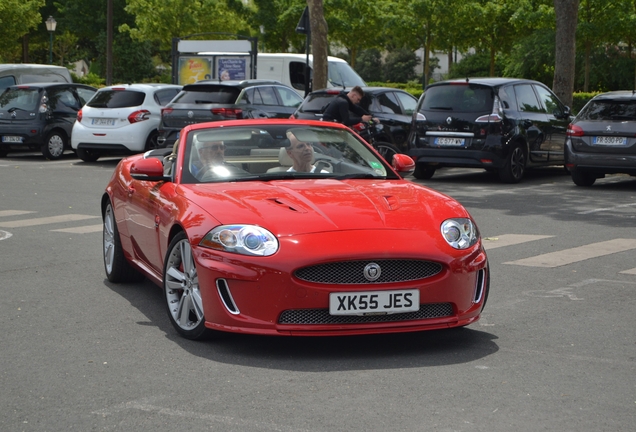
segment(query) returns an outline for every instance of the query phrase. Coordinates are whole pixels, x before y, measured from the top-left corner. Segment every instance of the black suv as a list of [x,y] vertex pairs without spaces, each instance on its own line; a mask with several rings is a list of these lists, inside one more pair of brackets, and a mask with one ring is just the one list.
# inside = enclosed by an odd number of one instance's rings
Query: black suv
[[598,178],[603,178],[607,174],[623,173],[636,177],[636,94],[632,91],[617,91],[597,95],[584,106],[573,121],[567,132],[568,137],[565,146],[565,163],[575,184],[579,186],[592,186]]
[[87,85],[68,83],[36,83],[10,86],[0,95],[0,157],[4,157],[11,151],[19,151],[32,150],[41,151],[46,158],[52,160],[60,158],[65,150],[70,150],[70,138],[74,122],[81,107],[93,96],[97,89]]
[[[359,105],[372,115],[380,120],[383,127],[376,140],[391,143],[400,152],[405,152],[407,148],[407,139],[411,125],[411,120],[417,104],[417,99],[409,93],[403,90],[384,87],[362,87],[364,95]],[[310,93],[294,113],[293,118],[302,119],[322,119],[322,114],[329,103],[342,92],[348,92],[351,88],[341,89],[332,89],[318,90]]]
[[539,82],[521,79],[501,78],[472,78],[439,82],[429,85],[418,102],[417,111],[413,116],[408,153],[416,162],[415,177],[419,179],[430,179],[439,167],[459,167],[482,168],[497,172],[501,181],[508,183],[517,183],[522,179],[526,168],[564,164],[564,144],[568,125],[571,119],[570,108],[564,105],[549,88]]
[[294,89],[277,81],[267,80],[218,81],[214,80],[204,80],[193,84],[185,85],[181,91],[162,111],[158,142],[161,147],[172,146],[178,137],[179,132],[182,128],[191,124],[213,121],[256,118],[289,118],[303,100]]

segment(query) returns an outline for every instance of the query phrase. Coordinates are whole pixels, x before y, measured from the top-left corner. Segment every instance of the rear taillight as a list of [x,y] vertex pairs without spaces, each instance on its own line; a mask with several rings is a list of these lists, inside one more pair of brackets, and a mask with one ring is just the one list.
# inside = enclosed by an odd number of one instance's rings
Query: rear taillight
[[294,114],[293,113],[290,117],[290,119],[295,120],[296,118]]
[[149,119],[150,113],[148,110],[139,110],[132,113],[128,116],[128,120],[131,124],[134,123],[140,122]]
[[485,123],[495,123],[503,121],[503,110],[499,99],[496,95],[494,98],[493,107],[491,114],[478,117],[474,122]]
[[359,132],[364,130],[368,127],[363,123],[357,123],[352,126],[353,129]]
[[415,112],[413,116],[415,121],[425,121],[427,120],[425,115],[419,112]]
[[230,119],[242,119],[242,109],[234,108],[214,108],[211,110],[212,114],[221,116]]
[[578,136],[576,137],[584,136],[584,132],[582,128],[581,127],[576,125],[570,124],[567,129],[566,136]]
[[82,110],[80,109],[77,114],[76,120],[81,123],[82,118],[83,114],[82,115]]
[[162,108],[161,112],[162,116],[165,115],[170,115],[173,111],[173,109],[171,108]]

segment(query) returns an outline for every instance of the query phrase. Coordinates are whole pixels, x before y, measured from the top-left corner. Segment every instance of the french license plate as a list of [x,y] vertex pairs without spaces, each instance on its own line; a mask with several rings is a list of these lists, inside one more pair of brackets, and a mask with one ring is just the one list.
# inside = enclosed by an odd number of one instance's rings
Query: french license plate
[[598,145],[615,145],[619,146],[628,144],[627,143],[627,138],[625,137],[617,137],[601,136],[597,136],[593,138],[593,144]]
[[374,315],[410,312],[419,310],[419,290],[413,289],[411,290],[373,291],[363,292],[354,292],[330,293],[329,311],[331,315]]
[[95,119],[94,117],[91,122],[92,125],[101,126],[111,126],[115,125],[116,120],[114,119],[105,119],[101,118]]
[[436,145],[445,146],[464,146],[465,144],[465,140],[466,139],[462,138],[437,137],[439,138],[435,138],[435,143]]
[[7,143],[22,143],[23,141],[23,137],[19,136],[2,136],[2,142]]

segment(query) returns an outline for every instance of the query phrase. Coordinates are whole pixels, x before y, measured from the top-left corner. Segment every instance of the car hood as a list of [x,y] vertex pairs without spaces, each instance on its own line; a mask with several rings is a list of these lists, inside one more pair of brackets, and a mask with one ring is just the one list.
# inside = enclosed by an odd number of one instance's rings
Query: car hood
[[281,236],[333,231],[364,229],[399,229],[403,230],[438,229],[441,222],[449,217],[468,217],[467,211],[457,202],[449,197],[424,187],[402,180],[391,181],[347,180],[324,179],[262,182],[247,182],[186,185],[181,185],[180,192],[188,201],[194,203],[222,224],[244,223],[262,226]]

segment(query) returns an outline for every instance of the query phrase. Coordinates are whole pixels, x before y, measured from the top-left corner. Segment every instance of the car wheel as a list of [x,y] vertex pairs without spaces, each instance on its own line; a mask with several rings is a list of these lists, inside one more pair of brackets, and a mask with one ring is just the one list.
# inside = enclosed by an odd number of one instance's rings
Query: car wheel
[[158,143],[158,138],[159,134],[157,130],[155,130],[151,132],[146,141],[144,150],[147,151],[157,149],[161,147]]
[[196,266],[192,254],[191,246],[185,233],[181,232],[174,237],[169,246],[167,255],[164,264],[163,282],[168,314],[171,322],[179,334],[188,339],[196,340],[206,336],[205,319]]
[[524,174],[527,160],[525,150],[521,144],[517,144],[512,147],[503,166],[499,171],[500,180],[505,183],[518,183],[522,178]]
[[574,169],[570,171],[571,177],[573,181],[577,186],[588,187],[592,186],[595,182],[597,177],[590,173],[580,170]]
[[107,278],[111,282],[115,283],[130,282],[138,282],[144,279],[144,276],[133,268],[126,259],[121,244],[121,240],[118,231],[111,202],[109,202],[104,212],[103,225],[103,254],[104,266]]
[[58,132],[51,132],[47,137],[43,146],[42,147],[42,152],[46,159],[51,160],[57,160],[62,156],[65,149],[67,145],[67,140],[65,136]]
[[382,157],[390,164],[392,163],[393,157],[395,154],[400,153],[399,149],[392,144],[385,142],[376,142],[374,145],[375,148]]
[[92,150],[77,148],[76,152],[78,157],[83,161],[86,162],[95,162],[100,156],[99,152]]
[[425,180],[432,178],[436,170],[436,168],[424,165],[418,164],[416,164],[416,167],[413,173],[413,175],[416,179]]

